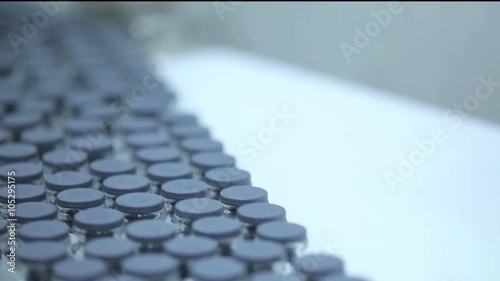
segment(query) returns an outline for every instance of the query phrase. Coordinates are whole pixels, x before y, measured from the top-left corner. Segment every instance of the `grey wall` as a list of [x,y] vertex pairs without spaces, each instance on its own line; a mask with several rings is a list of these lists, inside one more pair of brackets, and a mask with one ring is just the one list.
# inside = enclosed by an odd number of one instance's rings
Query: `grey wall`
[[[465,97],[474,93],[480,75],[493,75],[493,80],[500,80],[500,37],[498,33],[500,25],[500,3],[401,3],[403,11],[392,15],[390,22],[357,54],[352,55],[352,61],[348,63],[339,45],[344,42],[354,45],[355,27],[364,28],[374,18],[370,11],[388,10],[386,2],[344,3],[257,3],[237,2],[230,5],[219,2],[201,3],[177,3],[176,12],[185,22],[187,40],[200,43],[223,43],[310,68],[321,72],[392,91],[401,95],[450,108],[455,102],[462,102]],[[477,115],[500,122],[499,98],[494,94],[488,99],[481,102]]]

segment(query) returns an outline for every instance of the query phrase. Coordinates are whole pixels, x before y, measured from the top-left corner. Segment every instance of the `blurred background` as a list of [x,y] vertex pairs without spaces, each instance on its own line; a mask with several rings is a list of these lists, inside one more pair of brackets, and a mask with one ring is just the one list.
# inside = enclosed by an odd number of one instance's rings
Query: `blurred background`
[[[114,20],[127,26],[132,36],[140,40],[151,54],[168,54],[206,46],[225,45],[310,69],[321,73],[392,92],[407,98],[452,109],[454,103],[461,103],[466,96],[473,94],[479,76],[487,77],[491,75],[493,81],[500,80],[500,51],[500,38],[497,34],[500,23],[500,5],[496,3],[439,3],[433,2],[419,3],[407,2],[397,3],[381,2],[347,3],[310,2],[302,3],[244,2],[140,2],[60,3],[64,16],[76,15],[83,10],[90,10],[105,18]],[[489,120],[500,122],[500,113],[497,109],[500,99],[493,94],[487,103],[482,103],[475,115]]]

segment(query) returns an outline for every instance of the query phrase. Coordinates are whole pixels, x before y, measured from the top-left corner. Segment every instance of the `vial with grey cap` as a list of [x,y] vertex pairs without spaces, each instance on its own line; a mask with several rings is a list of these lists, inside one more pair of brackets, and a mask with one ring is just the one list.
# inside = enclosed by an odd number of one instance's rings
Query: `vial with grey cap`
[[324,254],[318,253],[320,254],[309,254],[298,258],[293,261],[293,266],[297,275],[306,280],[317,281],[321,280],[322,278],[334,276],[340,276],[344,275],[344,262],[340,258],[330,255]]
[[100,260],[96,259],[83,259],[79,260],[73,259],[66,259],[56,263],[53,267],[53,281],[93,281],[97,280],[106,276],[108,272],[108,268],[107,264]]
[[98,188],[101,186],[104,180],[109,177],[117,175],[130,174],[135,174],[136,170],[136,164],[128,160],[120,159],[112,157],[114,158],[105,158],[101,159],[91,162],[90,167],[90,171],[93,176],[95,180],[94,185]]
[[65,142],[69,144],[70,137],[75,137],[82,136],[98,132],[103,132],[102,127],[102,123],[99,119],[79,118],[72,118],[70,119],[66,119],[63,126],[67,141]]
[[155,119],[147,118],[129,117],[117,122],[116,128],[119,134],[126,136],[136,133],[147,133],[154,132],[158,131],[159,125]]
[[42,160],[44,167],[44,172],[48,174],[52,173],[56,173],[62,171],[80,171],[84,172],[88,171],[88,156],[86,152],[69,149],[60,148],[60,149],[53,150],[48,152],[43,155]]
[[247,265],[248,270],[250,273],[254,272],[270,270],[275,271],[283,271],[287,265],[286,252],[283,246],[277,243],[269,241],[240,241],[234,245],[232,249],[232,256],[236,258]]
[[28,223],[22,226],[19,230],[20,245],[26,244],[39,241],[47,241],[58,242],[67,246],[69,245],[69,227],[64,223],[52,220],[41,220]]
[[127,151],[125,140],[127,136],[133,134],[138,133],[142,133],[157,132],[159,129],[159,125],[157,121],[153,119],[149,118],[128,117],[116,123],[116,132],[113,136],[113,143],[115,143],[118,151],[127,155],[129,155],[131,151]]
[[62,146],[64,137],[62,131],[58,129],[51,128],[45,127],[39,127],[27,130],[22,133],[21,140],[23,142],[32,144],[36,146],[38,150],[39,157],[42,157],[44,153],[48,152]]
[[155,147],[166,146],[170,144],[171,140],[168,134],[163,133],[153,132],[148,132],[144,133],[138,132],[140,133],[134,133],[127,136],[125,140],[126,145],[134,152],[142,148]]
[[125,142],[126,148],[121,153],[126,156],[130,158],[135,155],[135,154],[139,149],[151,147],[158,147],[170,145],[171,141],[170,136],[164,133],[154,132],[138,132],[136,133],[132,133],[125,137]]
[[225,167],[221,168],[217,168],[206,171],[203,178],[211,187],[211,193],[214,198],[218,198],[221,191],[226,188],[231,186],[244,185],[251,185],[251,175],[246,171],[232,167]]
[[63,171],[52,174],[48,174],[44,176],[47,196],[47,201],[54,204],[57,194],[65,190],[76,188],[88,188],[92,187],[92,178],[89,174],[85,172],[75,171]]
[[32,113],[26,112],[21,113],[12,113],[4,116],[0,123],[3,128],[9,131],[12,135],[12,139],[15,141],[19,141],[23,132],[24,131],[42,124],[42,117],[40,113],[30,112]]
[[169,128],[169,131],[175,140],[176,144],[182,141],[187,139],[202,138],[206,138],[210,137],[210,133],[208,129],[200,126],[201,125],[192,124],[194,125],[176,125],[172,127]]
[[90,258],[97,259],[104,261],[108,265],[110,269],[110,273],[115,275],[121,273],[121,264],[125,259],[134,255],[138,253],[139,249],[139,245],[135,243],[123,238],[113,237],[105,237],[103,238],[98,238],[90,241],[84,245],[84,253],[86,258]]
[[207,198],[193,198],[180,201],[175,205],[174,210],[173,221],[177,226],[181,232],[185,233],[189,233],[191,230],[191,224],[195,221],[207,217],[214,217],[223,215],[223,208],[222,203],[216,200]]
[[72,250],[76,251],[83,243],[97,238],[118,236],[122,234],[123,228],[125,221],[123,214],[119,211],[112,209],[102,208],[99,207],[95,208],[87,209],[77,213],[74,217],[72,231],[77,237],[77,241],[80,243]]
[[58,217],[60,221],[66,223],[70,228],[73,224],[73,219],[76,214],[82,210],[99,207],[104,207],[105,200],[105,196],[102,191],[91,188],[73,188],[62,191],[57,194],[55,202],[58,208]]
[[24,98],[20,103],[15,113],[29,113],[34,112],[40,114],[45,125],[50,126],[55,109],[55,105],[52,100],[42,99],[32,99]]
[[184,237],[178,237],[169,241],[164,243],[164,249],[167,254],[176,258],[179,262],[179,267],[180,273],[182,278],[187,278],[189,275],[189,269],[188,265],[194,261],[214,256],[218,254],[219,250],[218,243],[210,238],[193,236],[189,235]]
[[35,162],[39,160],[37,147],[35,145],[27,143],[15,142],[17,143],[8,143],[0,145],[0,165],[5,164],[10,164],[20,162]]
[[307,246],[307,233],[306,228],[299,224],[280,221],[274,221],[270,222],[264,223],[258,226],[256,232],[256,237],[261,240],[273,241],[282,245],[286,248],[289,262],[290,261],[303,254]]
[[[16,204],[27,202],[42,202],[46,200],[46,194],[45,190],[42,185],[24,184],[16,184],[15,189],[15,200]],[[4,187],[0,188],[0,213],[3,218],[8,218],[9,200],[12,195],[9,191],[8,185]]]
[[233,258],[229,257],[213,257],[194,262],[189,265],[189,270],[191,277],[193,281],[241,281],[245,280],[246,274],[247,272],[245,264]]
[[95,95],[89,91],[90,92],[86,92],[82,90],[81,92],[75,93],[71,95],[67,95],[63,98],[65,98],[65,108],[63,114],[65,116],[77,116],[82,113],[82,109],[95,106],[99,106],[103,104],[98,95]]
[[180,280],[179,267],[178,261],[172,257],[162,253],[146,253],[142,254],[136,255],[125,260],[122,264],[122,270],[125,275],[142,278],[148,281],[176,281]]
[[177,233],[177,229],[172,223],[166,222],[159,220],[143,220],[130,223],[125,229],[125,234],[128,239],[139,244],[141,252],[162,252],[163,243],[167,242],[175,237]]
[[213,140],[209,138],[191,138],[183,140],[179,143],[179,147],[189,156],[199,153],[208,152],[216,152],[220,153],[223,152],[223,146],[221,142]]
[[244,228],[242,223],[236,220],[222,216],[218,217],[209,217],[200,219],[195,221],[192,225],[192,234],[197,236],[206,237],[214,240],[218,242],[220,250],[222,255],[231,255],[231,249],[234,244],[242,239],[243,228]]
[[17,254],[21,267],[19,271],[20,276],[24,276],[24,280],[51,280],[52,276],[51,272],[52,266],[56,263],[65,259],[68,255],[64,244],[50,241],[41,241],[26,244],[20,247]]
[[225,188],[220,192],[219,196],[219,200],[223,203],[224,207],[224,211],[226,215],[232,218],[236,218],[236,211],[238,207],[248,204],[261,202],[262,203],[268,203],[268,194],[265,189],[248,185],[238,185]]
[[193,178],[193,169],[189,165],[182,163],[160,163],[149,166],[147,169],[146,172],[147,177],[151,180],[153,191],[155,193],[160,193],[161,189],[161,185],[168,182],[173,180],[184,179],[188,179]]
[[207,137],[208,138],[190,138],[180,141],[178,145],[182,151],[182,156],[183,162],[189,163],[189,160],[194,154],[206,152],[212,152],[223,153],[223,146],[221,142],[213,140]]
[[45,100],[50,100],[53,104],[52,109],[52,113],[56,113],[58,114],[61,112],[64,105],[64,97],[67,93],[73,86],[73,74],[69,69],[65,71],[58,69],[54,69],[51,71],[46,71],[51,68],[45,70],[43,79],[38,79],[37,83],[34,85],[37,96]]
[[237,164],[235,158],[231,156],[224,153],[218,152],[204,152],[198,153],[193,155],[190,160],[191,165],[195,168],[195,177],[202,178],[205,172],[209,170],[217,168],[229,167],[233,167]]
[[144,100],[139,103],[138,103],[136,107],[130,109],[132,114],[135,116],[139,117],[150,118],[156,118],[160,116],[163,111],[167,109],[168,103],[164,102],[159,99],[147,99],[149,100]]
[[113,208],[115,205],[115,201],[118,196],[130,193],[142,192],[140,193],[149,192],[151,188],[149,179],[143,176],[139,175],[125,174],[127,175],[118,175],[109,177],[104,180],[101,189],[106,195],[106,203],[107,207]]
[[120,211],[124,214],[127,221],[132,221],[146,219],[151,219],[164,220],[166,217],[165,200],[159,195],[151,193],[137,192],[117,196],[115,203],[115,208]]
[[113,146],[110,138],[101,134],[96,136],[88,136],[78,137],[72,138],[69,144],[70,148],[77,151],[82,151],[87,153],[89,162],[105,158],[111,157],[113,152]]
[[20,162],[18,163],[7,164],[0,167],[0,184],[6,185],[9,181],[8,176],[12,171],[16,173],[15,174],[16,184],[22,184],[20,183],[29,184],[43,185],[43,172],[42,167],[39,163],[29,162]]
[[55,220],[57,217],[57,209],[55,205],[45,202],[26,202],[24,203],[17,204],[15,211],[15,217],[17,220],[17,224],[18,230],[23,225],[31,222],[45,220]]
[[81,112],[80,116],[81,118],[90,119],[99,119],[97,120],[111,119],[115,118],[117,114],[112,109],[109,105],[103,104],[98,104],[92,107],[86,108],[84,108]]
[[165,198],[166,204],[167,212],[171,213],[176,203],[179,201],[187,199],[198,198],[206,197],[208,195],[209,187],[205,182],[199,180],[191,179],[180,179],[176,180],[169,181],[161,185],[161,195]]
[[135,159],[139,162],[138,167],[139,170],[144,171],[146,170],[146,168],[152,165],[164,162],[179,162],[181,158],[181,153],[176,147],[166,147],[148,147],[137,150],[135,154]]
[[196,116],[192,114],[181,112],[163,111],[160,118],[163,124],[168,128],[181,125],[195,125],[199,122],[198,121]]
[[257,227],[261,224],[272,221],[286,221],[286,210],[282,207],[278,205],[269,203],[252,203],[241,206],[237,210],[237,219],[242,222],[245,226],[246,231],[244,235],[246,239],[254,239]]

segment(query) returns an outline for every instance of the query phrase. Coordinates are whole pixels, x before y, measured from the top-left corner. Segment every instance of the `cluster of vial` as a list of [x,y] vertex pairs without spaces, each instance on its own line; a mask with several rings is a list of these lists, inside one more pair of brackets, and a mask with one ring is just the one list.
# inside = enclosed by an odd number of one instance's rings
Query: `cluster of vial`
[[[18,55],[11,56],[12,51],[0,43],[0,185],[0,228],[1,274],[7,275],[8,236],[16,235],[17,280],[38,281],[169,281],[180,280],[203,281],[263,281],[284,280],[323,281],[360,281],[344,274],[344,262],[337,257],[324,254],[306,254],[307,236],[304,226],[287,221],[285,208],[269,202],[266,190],[252,185],[250,173],[236,167],[235,158],[225,153],[222,144],[212,138],[208,129],[200,124],[194,115],[174,110],[175,96],[156,77],[132,42],[115,26],[97,21],[75,22],[51,25],[22,47]],[[15,172],[15,211],[9,208],[8,174]],[[7,229],[7,219],[16,219],[15,233]]]

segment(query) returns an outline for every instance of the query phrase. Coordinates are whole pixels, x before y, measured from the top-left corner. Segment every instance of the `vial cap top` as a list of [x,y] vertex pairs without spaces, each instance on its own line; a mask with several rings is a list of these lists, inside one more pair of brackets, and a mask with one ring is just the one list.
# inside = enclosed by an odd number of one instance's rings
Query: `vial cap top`
[[106,237],[94,239],[86,243],[84,247],[86,256],[103,260],[109,262],[118,262],[122,260],[135,254],[138,250],[138,245],[126,239],[119,238],[113,237]]
[[108,270],[107,265],[102,261],[96,259],[92,259],[74,260],[67,259],[56,264],[53,268],[53,272],[54,276],[65,281],[93,281],[97,279],[105,276]]
[[127,237],[132,240],[141,243],[162,243],[166,241],[175,237],[176,233],[176,228],[173,224],[158,220],[140,220],[142,221],[131,222],[127,227],[125,231]]
[[174,208],[174,213],[181,218],[185,218],[194,220],[206,217],[219,216],[223,214],[223,206],[221,202],[213,199],[207,198],[191,198],[193,199],[188,199],[177,202]]
[[62,240],[68,236],[69,232],[69,227],[65,224],[58,221],[44,220],[27,223],[19,228],[19,235],[21,239],[27,242],[40,241],[58,241]]
[[202,281],[230,281],[237,280],[245,276],[246,272],[246,268],[244,264],[233,258],[227,257],[214,257],[196,261],[190,266],[190,272],[193,278]]
[[117,210],[128,213],[137,214],[142,214],[161,211],[164,206],[165,202],[163,197],[153,193],[135,192],[122,195],[116,198],[115,202],[115,206]]
[[268,203],[268,192],[262,188],[245,185],[240,185],[238,186],[233,186],[223,189],[220,193],[220,200],[224,203],[230,205],[239,206],[248,204],[261,202]]
[[192,230],[194,234],[203,236],[208,237],[214,239],[221,239],[237,237],[239,235],[240,235],[243,229],[243,224],[236,220],[220,216],[222,217],[209,217],[200,219],[195,221],[192,225]]
[[252,204],[243,205],[237,209],[237,218],[242,222],[254,225],[258,225],[266,222],[273,221],[286,221],[286,212],[284,208],[278,205],[273,204],[269,203],[250,203]]
[[150,253],[146,254],[142,254],[133,256],[125,260],[122,265],[123,272],[130,275],[139,277],[148,278],[164,277],[166,275],[170,275],[178,270],[178,262],[174,258],[170,257],[165,254],[155,253]]
[[219,250],[219,246],[217,242],[211,239],[202,237],[190,236],[184,237],[179,237],[165,243],[164,248],[166,253],[181,260],[189,260],[208,257],[216,254]]
[[193,177],[193,169],[189,165],[182,163],[158,163],[151,166],[147,168],[147,176],[152,180],[158,182],[163,183],[167,181],[179,179],[185,179]]
[[136,153],[136,158],[141,162],[148,165],[163,162],[170,162],[179,161],[181,156],[179,150],[175,148],[171,147],[149,147],[140,149]]
[[203,197],[208,193],[209,187],[205,182],[199,180],[193,179],[180,179],[174,180],[162,184],[161,188],[161,192],[164,197],[179,200],[194,198]]

